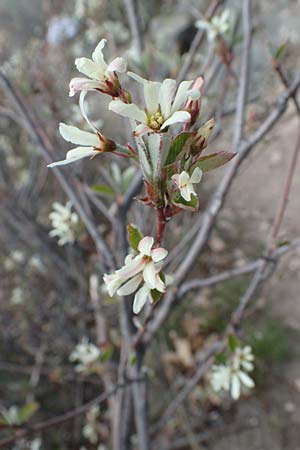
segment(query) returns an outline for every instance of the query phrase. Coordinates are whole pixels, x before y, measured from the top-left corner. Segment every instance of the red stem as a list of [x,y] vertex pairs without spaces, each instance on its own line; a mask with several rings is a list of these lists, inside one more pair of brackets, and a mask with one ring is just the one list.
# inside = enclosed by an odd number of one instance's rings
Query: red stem
[[155,243],[156,246],[159,246],[162,240],[166,224],[166,221],[163,208],[158,208],[157,211],[157,231]]

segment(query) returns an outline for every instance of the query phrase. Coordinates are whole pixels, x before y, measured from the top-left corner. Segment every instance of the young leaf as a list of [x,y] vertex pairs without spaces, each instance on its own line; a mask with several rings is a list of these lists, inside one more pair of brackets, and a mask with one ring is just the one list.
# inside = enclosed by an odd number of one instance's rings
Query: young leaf
[[102,350],[100,358],[101,362],[104,363],[110,360],[112,356],[113,352],[113,347],[110,345],[109,345],[104,349]]
[[178,159],[184,149],[184,147],[187,141],[191,135],[192,134],[188,132],[184,132],[175,137],[175,138],[172,142],[169,149],[167,158],[166,159],[165,166],[171,165],[172,164]]
[[235,155],[235,153],[234,153],[222,151],[221,152],[215,153],[210,154],[199,158],[197,161],[192,164],[189,170],[190,175],[196,167],[199,167],[203,172],[207,172],[208,171],[213,170],[225,164],[232,159]]
[[115,194],[114,190],[109,186],[105,185],[92,185],[91,188],[94,192],[105,195],[114,196]]
[[28,421],[33,415],[37,410],[39,408],[39,404],[35,402],[33,402],[27,404],[20,409],[18,413],[18,422],[21,424]]
[[208,142],[208,140],[213,130],[215,123],[214,118],[211,118],[204,124],[200,127],[196,134],[195,139],[192,146],[192,153],[195,155],[202,152],[207,146]]
[[221,352],[222,353],[217,353],[215,356],[215,361],[220,364],[226,364],[227,360],[227,357],[225,353]]
[[235,349],[241,346],[239,339],[234,335],[232,334],[229,334],[228,337],[228,345],[231,352],[234,353]]
[[143,236],[139,229],[133,225],[132,224],[128,224],[127,227],[129,243],[132,248],[136,251],[138,251],[138,245]]
[[172,201],[176,206],[178,206],[183,209],[195,211],[198,210],[199,204],[198,197],[194,195],[191,195],[191,200],[189,201],[187,201],[181,196],[179,192],[178,191]]

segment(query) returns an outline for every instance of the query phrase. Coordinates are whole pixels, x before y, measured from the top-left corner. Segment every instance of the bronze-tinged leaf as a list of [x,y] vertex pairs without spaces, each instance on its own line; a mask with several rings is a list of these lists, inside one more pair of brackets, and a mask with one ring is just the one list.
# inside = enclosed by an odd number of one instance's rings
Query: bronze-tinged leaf
[[201,157],[195,162],[190,167],[189,171],[190,175],[196,167],[199,167],[203,172],[207,172],[215,169],[225,164],[231,160],[236,154],[236,153],[222,151],[220,152],[214,153]]

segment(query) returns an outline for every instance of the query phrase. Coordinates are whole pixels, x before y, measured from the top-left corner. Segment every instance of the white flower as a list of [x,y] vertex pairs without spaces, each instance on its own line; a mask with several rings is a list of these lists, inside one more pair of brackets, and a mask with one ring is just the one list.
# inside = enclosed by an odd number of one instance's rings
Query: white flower
[[230,380],[230,368],[225,365],[215,365],[212,367],[211,382],[212,386],[215,391],[219,391],[223,389],[225,390],[229,390]]
[[12,425],[16,425],[19,424],[19,408],[16,406],[14,405],[7,409],[3,408],[2,407],[0,411],[2,415],[8,424]]
[[23,290],[19,287],[15,287],[12,292],[11,298],[10,300],[11,304],[15,305],[19,305],[23,303],[24,301],[24,294]]
[[86,416],[87,422],[83,428],[82,433],[83,431],[83,436],[93,444],[95,444],[98,440],[97,424],[97,420],[99,416],[100,413],[99,406],[94,406],[87,412]]
[[52,230],[48,233],[52,237],[59,237],[58,244],[62,246],[68,243],[73,243],[76,238],[76,232],[78,228],[79,222],[79,217],[76,212],[72,212],[72,206],[71,202],[67,202],[65,206],[57,202],[53,202],[53,211],[48,215],[52,223]]
[[115,148],[115,144],[110,140],[103,136],[100,132],[94,133],[89,132],[80,130],[76,127],[60,123],[59,130],[61,135],[66,141],[71,143],[81,145],[68,151],[66,155],[66,159],[49,164],[47,167],[52,168],[52,167],[66,165],[87,157],[91,157],[92,158],[106,151],[111,151]]
[[229,391],[233,399],[235,400],[239,399],[242,385],[250,389],[254,387],[254,382],[247,372],[252,371],[254,367],[253,364],[254,357],[250,345],[243,348],[236,348],[236,349],[226,365],[215,365],[212,367],[211,380],[212,388],[216,391],[224,390]]
[[106,63],[102,51],[106,43],[106,39],[102,39],[95,49],[92,55],[92,59],[83,57],[75,59],[75,64],[78,70],[78,71],[90,78],[73,78],[70,82],[70,87],[69,95],[73,96],[79,91],[97,90],[113,95],[117,95],[117,91],[119,87],[118,79],[115,73],[117,72],[122,73],[126,71],[127,63],[123,58],[117,57],[109,64]]
[[200,20],[196,22],[196,27],[205,30],[207,33],[207,38],[209,42],[214,42],[217,36],[225,34],[229,30],[231,25],[230,16],[230,11],[227,9],[222,12],[221,16],[215,16],[209,21],[204,20]]
[[89,342],[87,338],[83,337],[80,343],[76,345],[75,349],[72,352],[69,357],[70,361],[73,362],[77,361],[80,363],[76,365],[76,371],[83,372],[91,367],[99,358],[101,353],[100,349],[93,344]]
[[135,314],[139,313],[150,296],[151,290],[155,289],[161,293],[165,292],[166,287],[159,274],[162,268],[162,262],[166,257],[168,253],[164,248],[152,248],[154,244],[154,238],[147,236],[140,241],[138,247],[139,254],[136,256],[128,255],[125,260],[125,265],[114,273],[109,275],[105,274],[103,278],[108,292],[111,297],[116,293],[121,296],[130,295],[138,289],[134,297],[133,310]]
[[171,125],[181,122],[182,123],[188,122],[191,118],[190,113],[184,110],[184,106],[189,98],[196,99],[200,97],[200,92],[198,88],[192,89],[193,81],[182,81],[176,90],[176,80],[170,79],[166,79],[162,82],[155,82],[149,81],[131,72],[127,74],[144,86],[144,94],[146,109],[143,110],[133,103],[127,104],[117,99],[110,102],[109,109],[125,117],[135,120],[140,123],[135,130],[135,135],[140,136],[144,134],[165,131]]
[[174,182],[178,187],[180,191],[181,196],[187,201],[191,201],[191,194],[196,195],[193,185],[200,182],[202,177],[202,170],[199,168],[195,168],[191,176],[185,171],[184,171],[179,174],[175,174],[171,177]]

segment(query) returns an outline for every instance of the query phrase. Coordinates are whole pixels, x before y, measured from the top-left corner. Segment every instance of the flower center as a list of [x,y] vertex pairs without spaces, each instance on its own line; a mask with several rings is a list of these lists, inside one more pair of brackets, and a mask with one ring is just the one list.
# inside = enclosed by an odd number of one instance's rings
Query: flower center
[[164,119],[161,113],[158,110],[158,112],[149,116],[148,121],[148,125],[151,129],[155,130],[159,130],[164,122]]

